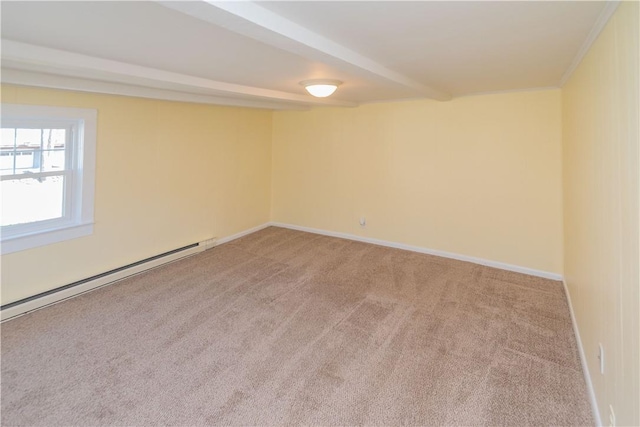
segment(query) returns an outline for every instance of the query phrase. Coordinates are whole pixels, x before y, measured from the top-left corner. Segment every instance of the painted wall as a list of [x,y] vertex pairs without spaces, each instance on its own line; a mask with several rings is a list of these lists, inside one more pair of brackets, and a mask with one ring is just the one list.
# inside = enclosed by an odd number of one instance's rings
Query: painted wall
[[[275,112],[273,118],[273,184],[272,217],[274,221],[374,238],[485,259],[553,273],[562,273],[561,95],[559,89],[459,98],[449,102],[415,101],[366,105],[351,109],[328,108],[302,112]],[[363,215],[367,220],[367,228],[360,228],[358,220]]]
[[192,243],[216,236],[225,237],[269,221],[270,214],[271,160],[271,111],[213,106],[10,86],[2,86],[2,101],[9,103],[50,105],[98,109],[98,120],[94,235],[8,255],[2,257],[2,305],[7,303]]
[[[622,2],[578,68],[563,89],[564,193],[565,273],[603,424],[609,426],[609,405],[613,405],[618,425],[640,425],[640,370],[639,338],[640,334],[639,228],[640,216],[639,209],[640,179],[639,156],[639,39],[639,2]],[[602,343],[605,351],[605,373],[601,376],[597,356],[598,343]]]

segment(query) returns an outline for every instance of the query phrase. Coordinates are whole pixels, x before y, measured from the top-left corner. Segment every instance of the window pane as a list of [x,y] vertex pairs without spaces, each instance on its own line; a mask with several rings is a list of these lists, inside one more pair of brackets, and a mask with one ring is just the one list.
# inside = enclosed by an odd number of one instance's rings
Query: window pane
[[2,174],[13,174],[14,153],[15,135],[15,129],[11,128],[2,128],[0,135],[1,138],[0,143],[0,169]]
[[2,129],[2,141],[0,163],[2,175],[40,172],[45,171],[62,171],[65,167],[66,129],[19,129]]
[[64,170],[65,166],[65,152],[64,148],[61,149],[43,150],[41,154],[42,170],[45,171],[60,171]]
[[2,215],[1,226],[20,224],[63,217],[64,207],[64,176],[52,176],[54,177],[7,180],[1,182],[2,202]]

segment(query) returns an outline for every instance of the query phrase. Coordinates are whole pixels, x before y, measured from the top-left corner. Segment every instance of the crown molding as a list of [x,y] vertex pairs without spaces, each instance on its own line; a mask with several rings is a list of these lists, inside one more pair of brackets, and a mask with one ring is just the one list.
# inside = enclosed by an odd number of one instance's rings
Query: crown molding
[[558,87],[562,87],[567,82],[590,49],[592,45],[600,34],[619,5],[621,0],[609,0],[598,17],[591,30],[570,65],[562,76],[558,85]]

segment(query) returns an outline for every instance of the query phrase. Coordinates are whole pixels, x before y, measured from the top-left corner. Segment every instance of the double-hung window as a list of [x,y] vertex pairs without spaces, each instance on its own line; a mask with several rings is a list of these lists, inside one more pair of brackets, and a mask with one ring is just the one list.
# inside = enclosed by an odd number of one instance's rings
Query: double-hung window
[[9,253],[88,235],[93,232],[93,209],[95,165],[96,125],[97,110],[55,107],[2,104],[1,116],[0,167],[1,189],[1,227],[2,253]]

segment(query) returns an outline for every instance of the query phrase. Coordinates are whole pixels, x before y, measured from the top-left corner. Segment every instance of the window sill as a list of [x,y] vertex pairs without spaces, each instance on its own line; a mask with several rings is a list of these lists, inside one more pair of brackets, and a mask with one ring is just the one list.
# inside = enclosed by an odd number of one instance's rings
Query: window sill
[[87,223],[70,225],[47,230],[43,230],[26,235],[7,237],[3,237],[1,245],[1,251],[2,255],[8,254],[47,245],[77,238],[89,235],[93,233],[93,221]]

